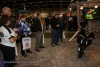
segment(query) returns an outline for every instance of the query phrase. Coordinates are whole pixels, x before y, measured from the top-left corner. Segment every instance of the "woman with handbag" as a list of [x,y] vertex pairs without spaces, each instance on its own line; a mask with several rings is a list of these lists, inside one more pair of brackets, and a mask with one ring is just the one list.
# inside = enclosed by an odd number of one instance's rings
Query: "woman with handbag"
[[[30,26],[26,21],[26,15],[21,15],[20,19],[18,23],[18,30],[19,34],[21,37],[21,39],[26,37],[30,37],[31,34],[31,30]],[[27,57],[26,52],[25,54],[25,50],[23,50],[23,45],[21,43],[21,52],[22,56]],[[33,52],[29,50],[31,49],[27,49],[26,51],[27,53],[31,53]]]

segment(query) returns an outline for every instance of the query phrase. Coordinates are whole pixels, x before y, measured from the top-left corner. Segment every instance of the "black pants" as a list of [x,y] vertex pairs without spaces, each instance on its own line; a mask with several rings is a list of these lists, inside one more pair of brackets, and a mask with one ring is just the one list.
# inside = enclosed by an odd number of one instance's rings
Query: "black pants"
[[[11,47],[5,46],[0,44],[0,50],[1,50],[3,54],[3,58],[2,63],[4,67],[14,67],[15,59],[15,47]],[[10,62],[12,63],[9,63]]]
[[[23,46],[21,42],[21,54],[24,55],[25,55],[25,50],[23,50]],[[26,52],[30,52],[30,49],[27,49]],[[22,39],[23,38],[26,36],[21,36],[21,41]],[[30,37],[30,36],[29,35],[29,37]]]
[[46,30],[48,30],[49,26],[49,24],[46,24]]
[[63,30],[60,30],[59,35],[60,41],[63,41]]

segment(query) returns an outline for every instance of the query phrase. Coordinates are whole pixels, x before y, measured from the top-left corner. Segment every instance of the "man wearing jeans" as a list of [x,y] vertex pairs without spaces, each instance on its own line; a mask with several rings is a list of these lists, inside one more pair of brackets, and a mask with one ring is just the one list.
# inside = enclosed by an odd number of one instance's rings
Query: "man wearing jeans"
[[60,24],[58,20],[59,14],[54,14],[56,15],[52,18],[51,23],[52,36],[52,41],[51,45],[54,47],[56,45],[60,45],[58,44],[59,40],[59,32]]

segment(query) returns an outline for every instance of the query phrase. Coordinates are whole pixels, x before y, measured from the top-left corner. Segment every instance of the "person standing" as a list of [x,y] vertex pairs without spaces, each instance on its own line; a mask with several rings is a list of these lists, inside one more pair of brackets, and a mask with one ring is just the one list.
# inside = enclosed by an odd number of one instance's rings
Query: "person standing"
[[[12,13],[10,8],[8,7],[4,7],[2,10],[2,15],[8,15],[6,16],[11,17]],[[14,27],[14,23],[12,19],[9,27],[13,29]]]
[[65,30],[65,26],[62,16],[60,16],[59,19],[60,24],[59,37],[61,42],[63,42],[63,31]]
[[[16,50],[15,52],[16,48],[16,40],[18,36],[18,34],[17,34],[9,27],[11,22],[10,23],[10,18],[6,15],[2,15],[1,19],[0,20],[1,24],[2,22],[2,26],[0,28],[0,40],[1,38],[0,46],[0,50],[1,50],[3,54],[3,58],[2,62],[4,65],[4,67],[14,67],[15,63],[15,54]],[[12,63],[7,63],[7,62],[11,62]]]
[[59,15],[60,14],[54,14],[56,15],[52,18],[51,23],[52,36],[52,41],[51,45],[54,47],[56,45],[61,45],[57,43],[60,41],[59,40],[59,34],[60,24],[58,19]]
[[[18,23],[18,30],[20,37],[21,35],[21,41],[22,39],[22,38],[26,37],[30,37],[31,33],[31,29],[30,26],[26,21],[26,15],[21,15],[20,19]],[[25,54],[25,50],[23,50],[23,45],[21,43],[21,52],[22,56],[27,57],[26,52]],[[33,52],[29,50],[31,49],[26,50],[27,53],[31,53]]]
[[47,31],[49,27],[49,16],[45,19],[46,29]]
[[[7,15],[9,18],[11,15],[11,11],[9,7],[4,7],[2,10],[2,15]],[[0,23],[0,26],[4,25],[2,24],[4,23]]]
[[40,49],[38,48],[45,48],[43,45],[43,25],[41,19],[42,21],[42,18],[40,14],[38,13],[37,12],[37,16],[34,20],[34,27],[36,40],[35,51],[40,52]]

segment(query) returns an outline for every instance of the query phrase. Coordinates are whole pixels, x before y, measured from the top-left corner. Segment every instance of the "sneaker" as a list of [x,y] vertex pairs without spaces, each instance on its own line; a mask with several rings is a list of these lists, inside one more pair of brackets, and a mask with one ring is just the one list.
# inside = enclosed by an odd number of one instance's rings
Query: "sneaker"
[[29,56],[25,54],[21,56],[23,56],[25,57]]
[[57,43],[56,43],[55,45],[61,45]]
[[41,48],[46,48],[44,46],[40,46],[42,47],[38,47]]
[[30,52],[26,52],[28,53],[32,53],[32,51],[28,51]]
[[35,49],[35,51],[40,52],[40,50],[39,49]]
[[51,43],[52,47],[56,47],[54,46],[56,45],[52,44]]

